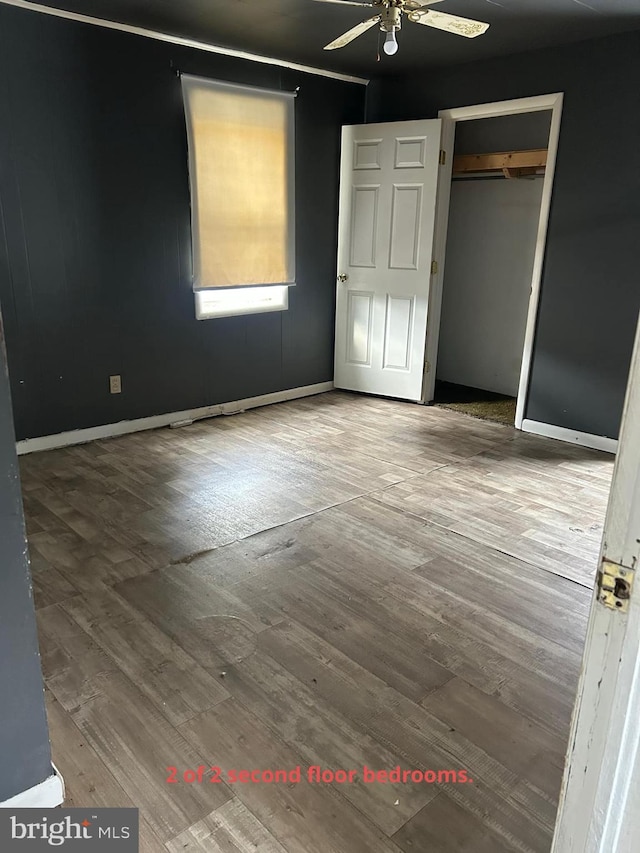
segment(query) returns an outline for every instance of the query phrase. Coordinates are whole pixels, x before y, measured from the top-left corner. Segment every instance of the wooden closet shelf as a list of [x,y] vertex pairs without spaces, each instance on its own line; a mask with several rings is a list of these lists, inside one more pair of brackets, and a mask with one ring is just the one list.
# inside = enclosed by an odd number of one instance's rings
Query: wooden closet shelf
[[547,161],[547,149],[531,149],[527,150],[488,153],[484,154],[467,154],[455,155],[453,162],[453,174],[459,174],[485,172],[503,172],[506,177],[519,177],[527,175],[540,174],[545,168]]

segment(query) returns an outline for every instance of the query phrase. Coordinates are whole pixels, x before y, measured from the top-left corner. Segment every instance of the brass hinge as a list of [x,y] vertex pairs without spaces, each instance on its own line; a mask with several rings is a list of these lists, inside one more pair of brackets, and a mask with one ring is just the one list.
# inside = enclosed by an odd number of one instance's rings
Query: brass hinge
[[429,373],[430,369],[430,362],[427,360],[425,360],[425,373]]
[[633,570],[612,562],[604,560],[598,573],[597,581],[598,595],[598,600],[607,607],[624,613],[628,611],[635,575]]
[[438,272],[438,264],[436,260],[433,260],[431,266],[431,275],[436,275]]
[[446,165],[446,151],[443,149],[440,150],[439,160],[439,164],[442,165]]

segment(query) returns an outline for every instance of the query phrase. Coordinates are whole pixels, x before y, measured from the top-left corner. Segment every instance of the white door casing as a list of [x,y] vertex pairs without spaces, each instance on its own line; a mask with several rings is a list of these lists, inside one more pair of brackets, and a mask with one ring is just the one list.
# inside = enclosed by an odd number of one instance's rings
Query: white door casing
[[335,387],[414,401],[422,400],[426,329],[431,272],[440,143],[441,120],[430,120],[349,126],[343,127],[339,226],[335,366]]
[[598,600],[598,589],[594,593],[561,795],[552,853],[637,853],[640,843],[640,581],[638,577],[640,554],[640,373],[640,328],[639,324],[631,367],[617,458],[604,528],[601,559],[622,568],[628,578],[635,575],[627,613],[610,609]]
[[[545,250],[559,139],[563,100],[563,93],[551,94],[442,110],[438,114],[443,123],[441,147],[446,155],[446,161],[439,174],[438,201],[433,254],[437,264],[437,271],[433,278],[430,296],[429,323],[427,333],[426,356],[431,369],[425,373],[423,401],[430,402],[434,398],[443,284],[444,280],[451,177],[454,152],[455,127],[457,122],[550,110],[552,114],[536,248],[532,273],[531,290],[517,402],[515,428],[546,435],[539,429],[544,425],[531,421],[524,422],[528,392]],[[554,436],[589,446],[600,446],[588,440],[592,437],[566,430],[571,437],[566,439],[564,435]]]

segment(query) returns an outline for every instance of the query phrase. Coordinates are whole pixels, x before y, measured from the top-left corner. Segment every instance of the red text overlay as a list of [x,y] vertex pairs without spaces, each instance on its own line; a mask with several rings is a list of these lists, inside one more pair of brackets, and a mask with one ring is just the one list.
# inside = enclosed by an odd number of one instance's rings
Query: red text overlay
[[323,768],[316,765],[304,768],[299,765],[289,769],[256,768],[250,769],[242,769],[232,768],[226,771],[218,766],[201,765],[190,769],[180,769],[174,766],[167,767],[166,782],[170,784],[214,784],[218,783],[239,784],[299,784],[304,781],[313,784],[353,784],[361,781],[366,784],[473,784],[466,769],[440,769],[436,770],[404,769],[399,766],[389,769],[372,769],[365,765],[357,769],[337,769]]

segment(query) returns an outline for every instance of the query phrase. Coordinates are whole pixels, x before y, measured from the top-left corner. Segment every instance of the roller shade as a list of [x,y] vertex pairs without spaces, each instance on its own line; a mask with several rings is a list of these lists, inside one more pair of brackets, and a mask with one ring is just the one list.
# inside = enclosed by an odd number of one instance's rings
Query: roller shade
[[182,74],[189,154],[189,170],[191,193],[194,290],[265,285],[295,285],[294,229],[294,94],[242,87]]

